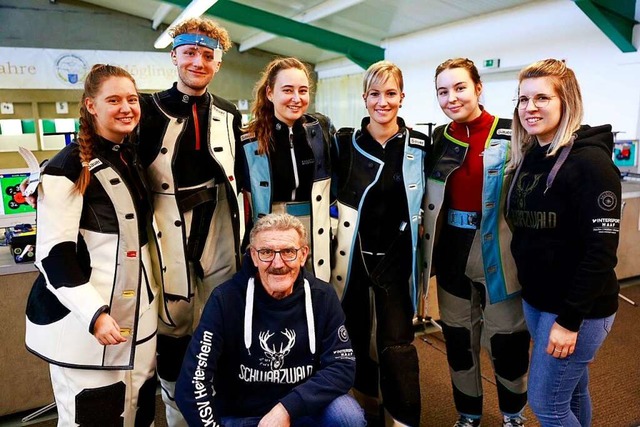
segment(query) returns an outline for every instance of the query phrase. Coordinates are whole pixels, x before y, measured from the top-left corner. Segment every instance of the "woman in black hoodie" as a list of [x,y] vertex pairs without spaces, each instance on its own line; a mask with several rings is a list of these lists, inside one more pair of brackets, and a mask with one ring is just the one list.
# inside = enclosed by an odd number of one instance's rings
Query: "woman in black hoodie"
[[513,123],[511,168],[515,171],[508,198],[508,217],[513,227],[512,251],[517,265],[526,321],[534,343],[531,359],[529,382],[529,404],[543,426],[589,426],[591,421],[591,406],[588,388],[588,367],[611,328],[617,308],[618,283],[614,270],[619,237],[621,193],[619,172],[612,161],[613,137],[610,125],[592,127],[580,124],[583,114],[581,94],[575,75],[561,60],[548,59],[526,66],[519,74],[519,89]]

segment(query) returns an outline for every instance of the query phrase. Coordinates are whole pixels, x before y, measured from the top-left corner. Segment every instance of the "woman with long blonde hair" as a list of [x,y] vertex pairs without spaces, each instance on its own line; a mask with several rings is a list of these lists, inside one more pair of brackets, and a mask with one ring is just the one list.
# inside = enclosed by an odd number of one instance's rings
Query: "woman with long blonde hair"
[[515,172],[508,199],[508,217],[513,229],[512,249],[521,285],[525,318],[533,340],[529,380],[529,405],[543,426],[589,426],[591,422],[591,404],[588,386],[589,377],[588,366],[611,329],[618,306],[619,287],[615,272],[622,200],[619,173],[612,160],[613,138],[610,125],[594,126],[581,125],[583,110],[581,92],[574,72],[561,60],[545,59],[521,69],[513,123],[513,155],[511,167]]

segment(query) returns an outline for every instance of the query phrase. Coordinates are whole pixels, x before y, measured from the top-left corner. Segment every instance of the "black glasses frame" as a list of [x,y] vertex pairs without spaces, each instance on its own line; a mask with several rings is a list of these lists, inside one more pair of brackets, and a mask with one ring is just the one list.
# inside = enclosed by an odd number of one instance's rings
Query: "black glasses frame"
[[[253,249],[257,252],[259,260],[265,262],[272,262],[275,258],[277,254],[280,254],[281,259],[285,262],[291,262],[296,260],[298,252],[302,247],[298,248],[287,248],[279,250],[275,250],[266,248],[260,249]],[[288,251],[290,250],[294,250],[293,256],[291,259],[283,257],[282,252],[284,251]],[[265,258],[265,251],[268,251],[272,253],[272,256]]]

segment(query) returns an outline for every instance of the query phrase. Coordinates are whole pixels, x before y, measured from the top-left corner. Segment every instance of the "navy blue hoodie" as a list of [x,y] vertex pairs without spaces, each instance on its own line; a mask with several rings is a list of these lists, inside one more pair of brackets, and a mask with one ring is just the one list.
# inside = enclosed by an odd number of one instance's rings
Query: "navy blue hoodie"
[[184,360],[176,388],[176,401],[189,426],[221,425],[220,418],[225,416],[246,417],[263,416],[278,403],[282,403],[293,421],[302,416],[317,414],[336,398],[347,393],[354,383],[355,359],[344,324],[344,314],[333,287],[302,271],[295,283],[293,293],[284,299],[278,300],[266,294],[250,257],[245,256],[242,269],[230,280],[215,289],[207,303]]

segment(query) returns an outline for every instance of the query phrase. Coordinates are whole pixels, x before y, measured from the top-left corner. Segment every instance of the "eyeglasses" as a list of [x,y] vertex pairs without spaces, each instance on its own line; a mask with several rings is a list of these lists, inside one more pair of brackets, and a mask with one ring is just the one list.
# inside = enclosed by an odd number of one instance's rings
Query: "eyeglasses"
[[280,254],[281,259],[286,262],[290,262],[296,260],[298,251],[302,248],[287,248],[279,250],[276,250],[265,248],[261,249],[256,249],[257,254],[259,259],[264,262],[272,262],[275,258],[276,254]]
[[531,98],[525,96],[521,96],[513,100],[515,105],[518,109],[522,110],[526,109],[529,104],[529,101],[532,101],[534,106],[537,108],[543,108],[547,106],[552,98],[556,98],[558,96],[547,95],[541,94],[535,96]]

